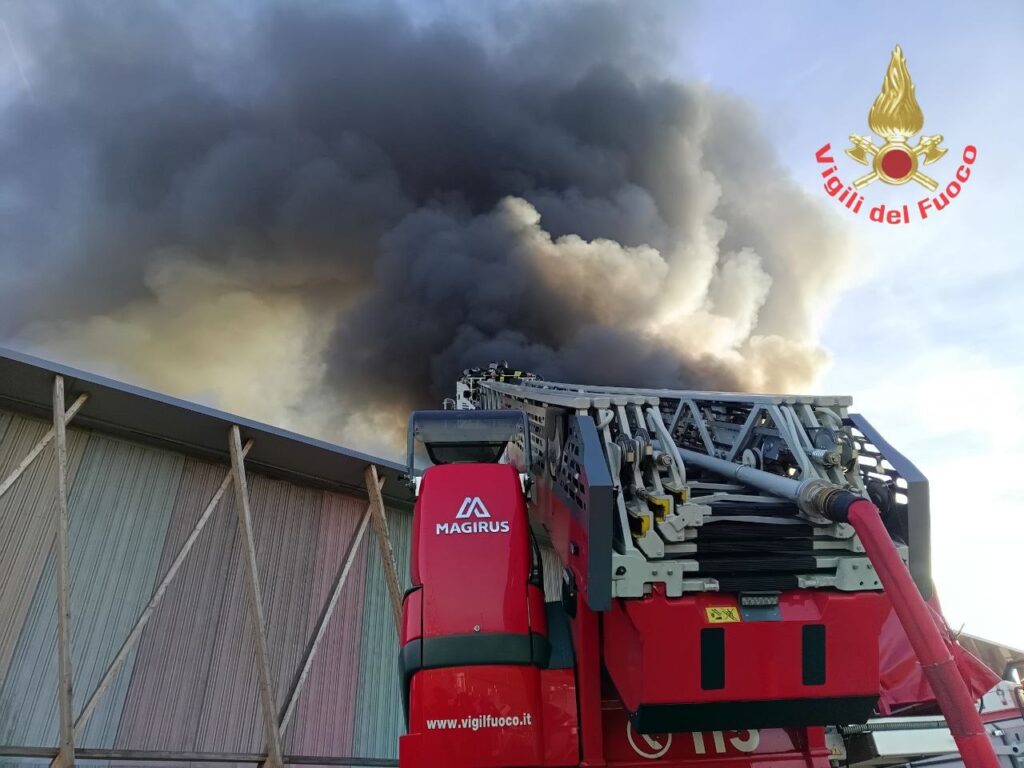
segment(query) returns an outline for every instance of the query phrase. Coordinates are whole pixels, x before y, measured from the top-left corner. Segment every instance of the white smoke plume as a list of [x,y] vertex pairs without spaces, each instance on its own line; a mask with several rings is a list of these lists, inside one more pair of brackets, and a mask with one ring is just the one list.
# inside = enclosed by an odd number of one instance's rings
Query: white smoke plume
[[502,358],[551,378],[597,383],[768,391],[806,389],[828,361],[816,331],[847,276],[850,249],[828,215],[785,176],[749,110],[735,99],[678,81],[671,72],[672,30],[685,20],[665,16],[664,6],[608,2],[505,5],[471,20],[414,21],[398,7],[279,4],[96,3],[37,3],[7,17],[34,92],[0,100],[0,270],[0,339],[45,355],[368,450],[391,450],[411,407],[436,407],[462,368]]

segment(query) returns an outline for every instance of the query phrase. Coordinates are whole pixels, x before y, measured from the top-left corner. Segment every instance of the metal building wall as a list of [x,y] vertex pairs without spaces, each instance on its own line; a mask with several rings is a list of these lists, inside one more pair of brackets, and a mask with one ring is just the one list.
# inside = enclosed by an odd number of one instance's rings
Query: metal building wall
[[[248,627],[233,495],[229,489],[147,627],[139,643],[78,741],[82,747],[212,752],[261,752],[264,744],[256,691],[253,643]],[[89,431],[68,428],[75,712],[79,712],[229,468]],[[394,757],[401,723],[396,667],[397,645],[380,563],[371,534],[365,538],[284,739],[285,753],[328,756]],[[0,745],[53,746],[57,743],[54,556],[52,546],[56,513],[52,449],[48,448],[0,499]],[[331,584],[366,505],[366,500],[264,477],[249,470],[250,497],[270,659],[279,707],[284,700]],[[45,422],[0,410],[0,478],[5,477],[50,426]],[[389,525],[405,579],[411,515],[389,510]]]
[[[0,500],[0,683],[9,666],[51,547],[56,514],[54,492],[54,461],[52,451],[43,453]],[[22,418],[0,410],[0,476],[6,476],[22,459],[50,426],[39,421]],[[73,485],[85,444],[83,437],[77,433],[69,435],[68,452],[68,482]],[[0,740],[9,743],[7,721],[12,715],[0,688]]]
[[[402,731],[404,718],[400,696],[392,695],[398,688],[397,671],[398,643],[390,610],[383,568],[378,550],[374,547],[368,556],[367,584],[363,606],[363,643],[359,659],[359,666],[363,673],[359,680],[358,693],[359,706],[356,713],[354,753],[361,756],[376,755],[383,757],[397,757],[397,740]],[[390,534],[398,561],[399,575],[404,586],[409,584],[408,572],[412,525],[412,515],[392,515],[389,520]],[[389,681],[381,686],[380,681]]]

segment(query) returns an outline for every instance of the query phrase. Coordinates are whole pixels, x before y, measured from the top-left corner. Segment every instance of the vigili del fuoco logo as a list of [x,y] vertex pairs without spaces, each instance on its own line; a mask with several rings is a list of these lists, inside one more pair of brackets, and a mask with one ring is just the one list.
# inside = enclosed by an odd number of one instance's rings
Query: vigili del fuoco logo
[[[818,163],[825,166],[821,172],[827,194],[854,214],[867,216],[872,222],[904,225],[915,218],[922,220],[945,209],[962,191],[971,174],[971,168],[978,155],[974,145],[966,145],[960,155],[961,162],[953,178],[943,185],[923,169],[941,160],[947,153],[941,134],[921,135],[914,146],[909,142],[924,128],[924,115],[916,99],[915,91],[901,47],[897,45],[894,50],[879,94],[868,112],[868,127],[881,141],[854,133],[849,136],[852,145],[845,150],[846,156],[871,169],[848,184],[841,180],[830,142],[825,144],[814,154]],[[928,191],[925,195],[904,203],[870,205],[860,191],[877,181],[896,187],[913,182]],[[952,173],[949,161],[936,168],[936,175]]]

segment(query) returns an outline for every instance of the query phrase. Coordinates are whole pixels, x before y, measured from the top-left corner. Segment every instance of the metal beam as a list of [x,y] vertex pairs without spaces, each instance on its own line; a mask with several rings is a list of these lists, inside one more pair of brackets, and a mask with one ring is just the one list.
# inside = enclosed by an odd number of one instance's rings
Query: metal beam
[[[26,456],[0,484],[0,498],[12,487],[15,482],[53,439],[55,435],[55,428],[51,427],[41,439],[37,442]],[[87,393],[82,393],[65,413],[64,422],[65,426],[69,423],[81,408],[89,397]]]
[[696,403],[692,400],[688,400],[687,404],[700,434],[706,450],[709,455],[715,455],[715,445],[707,428],[704,417]]
[[267,755],[264,765],[268,768],[282,768],[282,754],[280,732],[278,725],[265,631],[265,623],[257,567],[247,481],[238,425],[232,425],[229,432],[229,443],[235,487],[235,499],[242,553],[244,578],[249,605],[250,624],[256,647],[256,663],[258,678],[258,688],[264,725]]
[[[740,430],[736,435],[734,439],[733,444],[726,456],[726,460],[731,461],[736,459],[741,448],[745,448],[749,431],[752,429],[762,409],[761,405],[753,405]],[[714,452],[708,454],[714,456]]]
[[[142,632],[167,590],[232,481],[234,472],[229,470],[195,525],[160,583],[90,697],[74,724],[75,736],[79,737],[103,695],[114,680],[122,665],[141,636]],[[253,445],[253,440],[248,440],[242,450],[242,459],[248,454]]]
[[674,413],[668,430],[670,435],[674,435],[675,430],[677,426],[685,406],[685,401],[681,398],[677,407]]
[[370,503],[371,517],[378,544],[380,556],[384,570],[396,631],[400,635],[402,592],[397,572],[397,568],[389,534],[388,526],[376,466],[371,464],[364,472],[365,483]]
[[368,504],[349,546],[341,567],[335,579],[329,596],[321,612],[315,632],[308,645],[300,671],[292,685],[285,708],[280,719],[280,730],[283,735],[291,720],[301,692],[338,601],[367,529],[371,515],[371,505]]
[[59,729],[59,752],[50,764],[56,768],[69,768],[74,765],[75,757],[73,715],[73,689],[70,616],[70,584],[69,517],[66,479],[67,459],[64,384],[64,377],[57,375],[54,380],[53,393],[53,407],[55,463],[57,507],[56,553],[57,587],[57,631]]

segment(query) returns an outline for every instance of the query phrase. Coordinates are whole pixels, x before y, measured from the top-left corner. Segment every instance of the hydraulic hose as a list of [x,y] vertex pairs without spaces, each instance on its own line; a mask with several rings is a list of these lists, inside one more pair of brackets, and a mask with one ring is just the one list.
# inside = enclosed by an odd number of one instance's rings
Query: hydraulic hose
[[856,531],[912,646],[967,768],[997,768],[1000,764],[973,700],[937,625],[883,524],[878,509],[872,503],[847,491],[839,491],[826,500],[824,514],[837,522],[848,522]]
[[847,523],[854,528],[879,578],[927,679],[967,768],[999,768],[1000,764],[975,705],[974,700],[956,666],[945,640],[882,522],[879,511],[873,503],[851,492],[822,480],[797,480],[686,449],[679,449],[682,460],[795,503],[802,513],[811,519]]

